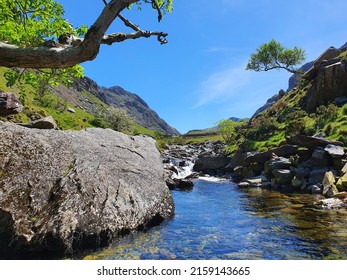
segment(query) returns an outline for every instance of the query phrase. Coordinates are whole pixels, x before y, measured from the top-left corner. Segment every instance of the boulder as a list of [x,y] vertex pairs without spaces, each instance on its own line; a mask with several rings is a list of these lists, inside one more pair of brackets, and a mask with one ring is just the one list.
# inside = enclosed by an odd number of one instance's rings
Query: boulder
[[290,144],[297,145],[302,147],[306,147],[313,150],[319,147],[325,148],[327,145],[331,144],[337,146],[343,146],[343,143],[339,141],[327,140],[329,139],[315,137],[303,135],[295,135],[297,136],[293,136],[287,137],[287,142]]
[[291,185],[291,183],[294,177],[293,173],[290,170],[286,169],[275,169],[274,171],[273,169],[273,174],[276,180],[276,183],[279,185]]
[[242,182],[247,182],[250,186],[255,187],[265,187],[269,186],[270,183],[268,179],[264,176],[261,175],[251,178],[246,179]]
[[323,188],[323,195],[330,197],[334,196],[338,191],[335,185],[335,178],[334,174],[330,171],[324,174],[324,177],[322,182]]
[[313,152],[309,162],[311,167],[325,167],[330,165],[328,154],[325,150],[319,147],[318,146]]
[[328,168],[322,168],[320,169],[315,169],[310,172],[308,182],[311,186],[312,185],[322,184],[323,179],[325,175],[329,170]]
[[58,127],[55,121],[52,116],[47,116],[47,117],[29,122],[28,123],[20,124],[19,125],[29,128],[44,129],[57,129]]
[[275,155],[279,157],[285,157],[293,155],[297,153],[299,148],[295,145],[283,145],[281,147],[263,152],[259,153],[252,154],[248,156],[244,159],[245,164],[248,164],[256,162],[256,163],[263,164],[267,161],[269,160]]
[[345,155],[344,147],[334,145],[330,144],[328,144],[324,149],[331,157],[335,158],[339,158]]
[[310,185],[307,189],[309,193],[314,194],[321,194],[322,192],[322,191],[321,187],[320,187],[316,185]]
[[0,122],[0,258],[59,258],[80,252],[84,250],[108,245],[118,236],[133,230],[141,229],[155,225],[174,214],[173,202],[169,189],[165,186],[162,162],[154,140],[150,137],[138,136],[132,137],[112,130],[99,128],[80,131],[67,131],[30,129],[9,123]]
[[5,92],[0,90],[0,117],[6,116],[19,113],[23,110],[23,106],[19,101],[17,97],[17,96],[12,93]]
[[339,192],[340,191],[347,191],[347,173],[345,174],[337,180],[336,186]]
[[225,168],[228,164],[230,160],[227,156],[207,156],[205,157],[201,157],[197,159],[193,167],[193,171],[199,172],[201,171],[205,173],[209,173],[211,171],[216,171]]
[[291,163],[289,159],[282,157],[275,157],[265,163],[264,168],[265,173],[270,176],[272,175],[273,170],[278,169],[289,169],[291,165]]

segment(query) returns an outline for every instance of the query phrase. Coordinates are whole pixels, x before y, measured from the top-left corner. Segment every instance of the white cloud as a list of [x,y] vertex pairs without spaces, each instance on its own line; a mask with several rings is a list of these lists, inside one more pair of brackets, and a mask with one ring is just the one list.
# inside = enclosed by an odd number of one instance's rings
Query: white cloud
[[245,70],[245,64],[237,67],[232,67],[213,73],[204,81],[200,85],[196,91],[196,95],[198,95],[198,100],[194,107],[194,109],[212,102],[217,103],[221,103],[228,100],[234,96],[239,92],[241,88],[248,84],[250,80],[251,74],[250,72]]

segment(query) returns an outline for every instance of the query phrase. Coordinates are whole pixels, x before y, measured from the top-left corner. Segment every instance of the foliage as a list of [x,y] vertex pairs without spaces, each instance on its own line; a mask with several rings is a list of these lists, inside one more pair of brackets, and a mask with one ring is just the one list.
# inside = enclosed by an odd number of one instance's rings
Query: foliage
[[324,127],[324,125],[336,119],[338,115],[338,110],[339,110],[337,106],[333,104],[330,104],[327,106],[322,105],[316,108],[316,121],[318,126],[320,127]]
[[298,65],[303,63],[305,59],[305,54],[304,50],[296,46],[292,49],[285,48],[282,44],[272,39],[269,43],[264,43],[258,48],[256,53],[252,54],[248,63],[245,70],[266,71],[274,69],[284,69],[292,73],[296,73],[297,71],[294,67]]
[[107,124],[109,128],[113,129],[113,130],[122,132],[129,131],[132,129],[133,122],[126,111],[125,109],[110,107],[106,113],[105,112],[104,120]]
[[[78,36],[83,36],[88,29],[84,26],[75,29],[68,21],[63,18],[64,10],[62,5],[53,0],[0,0],[1,11],[0,16],[0,41],[4,41],[21,47],[40,46],[46,41],[50,39],[56,39],[61,35],[67,33]],[[16,84],[20,86],[22,95],[26,94],[22,85],[29,84],[36,91],[38,98],[42,98],[46,93],[49,86],[55,86],[61,83],[68,86],[72,84],[75,78],[83,77],[83,68],[77,65],[67,69],[43,69],[39,70],[17,69],[9,69],[5,74],[8,87],[12,87]]]

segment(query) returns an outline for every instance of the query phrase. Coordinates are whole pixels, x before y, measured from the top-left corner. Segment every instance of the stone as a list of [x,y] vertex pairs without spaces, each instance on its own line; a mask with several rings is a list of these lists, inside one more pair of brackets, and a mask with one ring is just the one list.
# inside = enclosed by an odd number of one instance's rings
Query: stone
[[243,175],[243,167],[242,166],[238,166],[233,169],[233,170],[236,176],[242,177]]
[[310,172],[308,180],[308,184],[310,185],[314,185],[321,184],[323,180],[325,173],[329,171],[329,169],[327,168],[322,168],[320,169],[314,169]]
[[243,182],[241,182],[237,184],[238,186],[238,187],[242,188],[246,188],[252,186],[247,182],[241,181]]
[[344,147],[334,145],[330,144],[328,144],[324,149],[331,157],[335,158],[344,156],[345,152]]
[[314,194],[321,194],[322,192],[322,191],[321,187],[320,187],[316,185],[309,185],[307,189],[309,193]]
[[214,171],[225,168],[228,164],[230,160],[227,156],[205,156],[207,157],[202,157],[197,159],[193,167],[193,170],[197,172],[201,171],[208,174],[211,170]]
[[339,209],[347,207],[347,205],[342,201],[338,198],[328,198],[320,201],[320,204],[323,209]]
[[315,137],[303,135],[294,135],[296,136],[287,137],[287,142],[290,144],[297,145],[303,147],[309,148],[309,149],[313,150],[319,147],[325,148],[326,146],[330,144],[338,146],[343,146],[343,143],[339,141],[327,140],[329,139]]
[[192,189],[194,186],[193,182],[191,180],[187,179],[175,179],[173,180],[177,183],[176,188],[184,190],[182,189]]
[[29,128],[42,129],[57,129],[58,127],[55,121],[52,116],[47,116],[47,117],[29,122],[28,123],[20,124],[19,125]]
[[341,170],[341,171],[343,174],[347,173],[347,163],[345,163],[345,164]]
[[345,191],[343,192],[339,192],[337,193],[333,196],[334,198],[345,199],[347,198],[347,192]]
[[295,145],[284,145],[278,148],[269,150],[264,152],[252,154],[248,156],[244,159],[245,164],[249,164],[253,162],[263,164],[267,161],[271,159],[274,154],[278,156],[279,157],[284,157],[293,155],[297,153],[298,149],[299,148]]
[[259,187],[263,185],[264,183],[268,183],[269,182],[267,178],[265,176],[259,175],[261,176],[258,176],[251,178],[246,179],[243,181],[249,183],[249,185],[255,187]]
[[296,188],[298,188],[302,186],[305,182],[304,179],[295,176],[291,182],[291,185]]
[[75,109],[69,107],[65,110],[67,110],[67,112],[72,113],[76,113]]
[[20,113],[23,109],[23,105],[19,102],[18,97],[12,93],[5,92],[0,90],[0,117],[7,116]]
[[265,163],[264,168],[265,174],[268,174],[266,175],[271,176],[274,169],[289,169],[291,165],[291,163],[289,159],[282,157],[277,157],[272,159],[271,159]]
[[273,169],[273,174],[276,180],[276,183],[280,185],[290,185],[294,177],[293,173],[290,170],[286,169],[275,169],[274,171]]
[[338,191],[335,185],[335,178],[334,174],[330,171],[324,174],[324,177],[322,183],[323,187],[323,191],[322,194],[328,197],[331,197],[335,195]]
[[329,166],[329,160],[327,152],[321,148],[316,148],[313,152],[310,161],[312,165],[310,166],[320,167],[324,167]]
[[174,206],[171,194],[164,181],[164,171],[160,155],[153,138],[142,136],[130,136],[108,129],[95,128],[77,131],[42,130],[30,129],[10,123],[0,122],[0,198],[0,258],[62,258],[91,249],[109,245],[118,236],[134,230],[143,229],[156,225],[174,214]]
[[339,191],[347,191],[347,173],[345,174],[337,180],[336,186]]

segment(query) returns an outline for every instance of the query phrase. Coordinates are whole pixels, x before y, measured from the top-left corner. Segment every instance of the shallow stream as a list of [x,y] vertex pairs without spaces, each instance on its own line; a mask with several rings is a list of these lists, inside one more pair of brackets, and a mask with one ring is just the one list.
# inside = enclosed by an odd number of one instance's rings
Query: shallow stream
[[239,189],[232,181],[222,181],[216,182],[197,180],[193,189],[189,191],[172,191],[176,207],[174,218],[148,231],[128,235],[120,239],[108,248],[85,257],[85,259],[181,259],[282,259],[347,259],[347,210],[321,210],[315,204],[320,197],[302,194],[285,194],[274,191],[257,188]]

